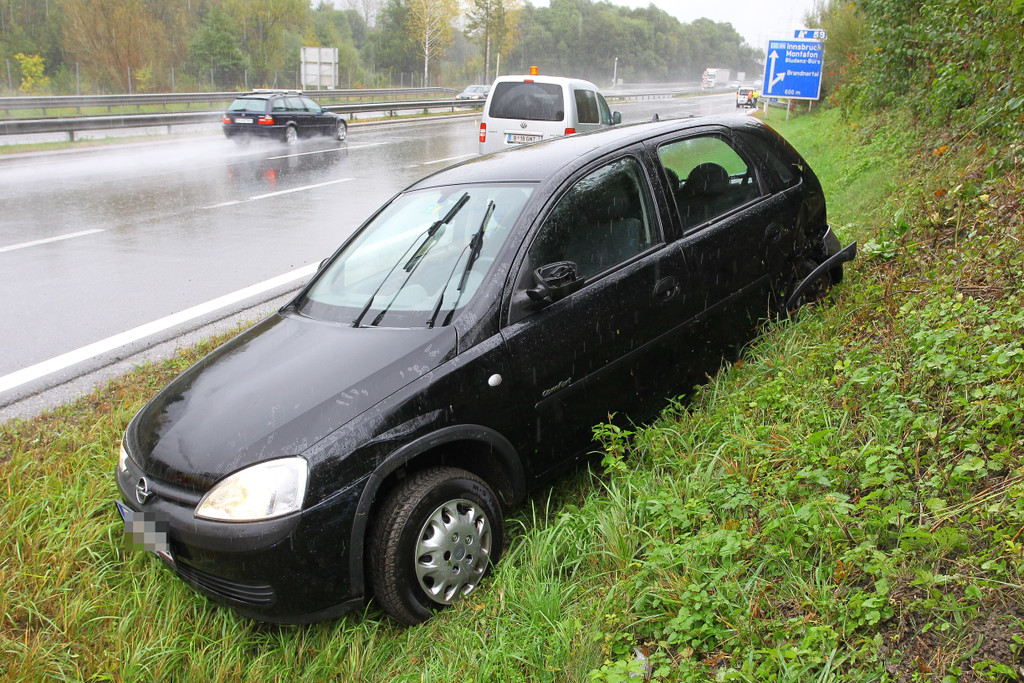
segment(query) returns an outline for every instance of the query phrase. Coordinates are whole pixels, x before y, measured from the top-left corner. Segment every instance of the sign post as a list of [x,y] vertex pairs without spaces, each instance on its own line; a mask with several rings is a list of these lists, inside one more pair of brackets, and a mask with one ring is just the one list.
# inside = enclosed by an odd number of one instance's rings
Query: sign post
[[766,57],[762,97],[782,97],[792,99],[817,100],[820,95],[824,44],[816,40],[793,39],[769,40]]

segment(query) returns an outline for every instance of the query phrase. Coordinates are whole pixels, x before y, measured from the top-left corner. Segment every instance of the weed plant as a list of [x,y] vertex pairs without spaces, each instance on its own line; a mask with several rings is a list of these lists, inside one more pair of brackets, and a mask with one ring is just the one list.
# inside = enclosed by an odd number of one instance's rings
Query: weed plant
[[1018,143],[988,146],[977,138],[947,139],[891,112],[853,125],[834,110],[775,123],[815,167],[827,191],[831,221],[844,240],[858,239],[861,253],[829,297],[787,321],[769,323],[744,355],[647,426],[598,425],[594,434],[602,449],[587,468],[512,511],[504,560],[483,588],[421,627],[399,628],[370,605],[364,613],[304,627],[260,625],[206,601],[146,554],[128,552],[113,504],[118,441],[130,417],[174,375],[223,340],[214,339],[163,364],[144,366],[86,398],[37,418],[0,426],[0,680],[628,681],[631,674],[664,681],[1019,681],[1024,641],[1024,494],[1022,252],[1022,150]]

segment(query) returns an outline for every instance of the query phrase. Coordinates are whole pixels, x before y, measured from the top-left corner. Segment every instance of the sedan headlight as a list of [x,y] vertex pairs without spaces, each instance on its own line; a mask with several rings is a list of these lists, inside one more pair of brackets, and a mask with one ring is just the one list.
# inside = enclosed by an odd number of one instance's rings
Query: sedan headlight
[[300,510],[305,496],[308,473],[308,465],[305,459],[298,457],[291,457],[261,463],[236,472],[219,483],[205,495],[196,508],[194,515],[204,519],[235,522],[264,520],[281,516]]

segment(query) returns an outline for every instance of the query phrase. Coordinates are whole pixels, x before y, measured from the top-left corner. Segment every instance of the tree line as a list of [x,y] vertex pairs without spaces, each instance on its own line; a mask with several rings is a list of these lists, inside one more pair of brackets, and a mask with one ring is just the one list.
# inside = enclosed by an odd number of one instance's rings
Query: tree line
[[339,87],[439,86],[458,87],[471,83],[490,82],[497,73],[524,72],[535,63],[545,73],[588,78],[603,86],[610,85],[613,69],[625,82],[674,82],[697,79],[707,66],[724,66],[741,71],[756,71],[759,54],[728,24],[702,19],[685,24],[653,5],[639,10],[591,0],[552,0],[547,8],[518,0],[349,0],[345,9],[324,0],[182,0],[2,0],[0,8],[0,92],[50,94],[227,90],[261,87],[300,87],[300,46],[337,47]]

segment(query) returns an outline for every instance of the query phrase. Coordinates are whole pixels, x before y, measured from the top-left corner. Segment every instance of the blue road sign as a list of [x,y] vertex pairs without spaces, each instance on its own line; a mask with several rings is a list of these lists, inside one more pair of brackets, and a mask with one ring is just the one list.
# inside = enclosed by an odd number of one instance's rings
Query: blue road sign
[[771,97],[784,97],[792,99],[818,99],[820,92],[823,56],[823,44],[817,41],[795,40],[770,40],[767,50],[762,96]]

